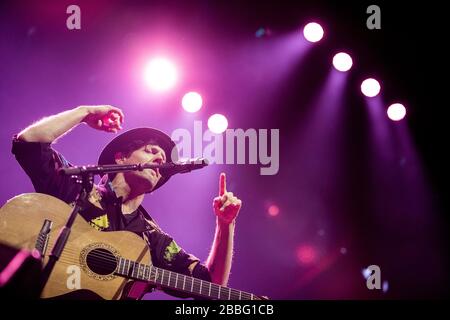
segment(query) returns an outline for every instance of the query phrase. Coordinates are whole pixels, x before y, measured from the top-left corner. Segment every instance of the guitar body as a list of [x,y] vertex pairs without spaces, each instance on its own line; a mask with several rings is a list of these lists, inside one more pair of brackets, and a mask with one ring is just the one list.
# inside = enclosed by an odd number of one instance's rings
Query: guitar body
[[[60,259],[56,264],[44,289],[41,298],[48,298],[70,293],[80,289],[93,291],[104,299],[119,299],[122,290],[128,280],[115,274],[114,259],[111,259],[110,269],[102,267],[96,270],[95,255],[101,255],[120,256],[141,263],[151,264],[150,253],[144,240],[135,234],[127,231],[107,232],[100,232],[91,227],[81,216],[77,216],[71,229],[70,235]],[[48,261],[48,257],[60,231],[67,221],[72,209],[68,204],[52,196],[36,193],[28,193],[11,198],[0,210],[0,242],[21,249],[34,250],[43,225],[46,219],[52,222],[51,230],[48,236],[48,247],[44,253],[44,264]]]

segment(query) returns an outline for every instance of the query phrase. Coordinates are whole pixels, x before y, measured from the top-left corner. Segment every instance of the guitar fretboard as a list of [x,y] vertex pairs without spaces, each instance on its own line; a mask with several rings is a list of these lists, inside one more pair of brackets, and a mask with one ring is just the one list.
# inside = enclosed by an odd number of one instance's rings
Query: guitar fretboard
[[184,292],[212,299],[225,300],[261,300],[261,297],[246,292],[226,287],[206,281],[149,265],[142,264],[123,258],[118,258],[118,266],[116,270],[116,274],[138,280],[146,281],[159,286]]

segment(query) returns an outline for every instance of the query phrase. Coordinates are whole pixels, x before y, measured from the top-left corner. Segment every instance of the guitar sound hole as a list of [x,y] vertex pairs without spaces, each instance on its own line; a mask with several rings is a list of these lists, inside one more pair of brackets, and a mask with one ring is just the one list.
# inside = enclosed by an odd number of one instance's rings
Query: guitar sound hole
[[86,257],[86,262],[89,269],[93,272],[99,275],[107,275],[112,274],[115,270],[117,266],[117,262],[116,258],[112,253],[105,249],[94,249],[88,253]]

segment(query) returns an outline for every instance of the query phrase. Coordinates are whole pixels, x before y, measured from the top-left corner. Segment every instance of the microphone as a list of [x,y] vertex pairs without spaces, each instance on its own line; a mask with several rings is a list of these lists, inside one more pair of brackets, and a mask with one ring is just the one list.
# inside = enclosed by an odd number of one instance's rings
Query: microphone
[[196,158],[192,159],[188,159],[180,162],[172,163],[174,162],[159,164],[154,163],[146,164],[134,164],[120,165],[116,164],[106,165],[97,165],[78,166],[58,169],[58,173],[62,175],[68,175],[73,176],[89,174],[92,175],[97,174],[102,175],[108,173],[112,173],[132,171],[141,171],[145,169],[159,169],[162,176],[168,177],[178,173],[185,173],[205,167],[209,164],[206,158]]
[[185,173],[189,172],[193,170],[201,169],[209,164],[207,159],[203,158],[196,158],[192,159],[188,159],[180,162],[174,163],[168,163],[162,164],[159,170],[162,176],[169,177],[175,174],[180,173]]

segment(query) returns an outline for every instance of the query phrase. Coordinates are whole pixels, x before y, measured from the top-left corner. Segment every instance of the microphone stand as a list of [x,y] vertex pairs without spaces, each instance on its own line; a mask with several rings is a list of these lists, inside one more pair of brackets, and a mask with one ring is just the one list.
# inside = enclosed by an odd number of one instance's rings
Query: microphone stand
[[40,293],[41,295],[45,287],[57,261],[59,260],[69,237],[71,229],[77,215],[82,208],[84,203],[86,202],[93,187],[94,177],[95,174],[102,175],[106,173],[112,173],[130,171],[141,171],[145,169],[170,168],[177,166],[173,163],[165,163],[163,164],[145,164],[123,165],[116,165],[84,166],[65,168],[59,169],[59,174],[68,175],[75,179],[77,183],[81,185],[81,189],[77,197],[72,211],[64,227],[62,227],[54,246],[49,256],[49,259],[43,270],[39,285]]

